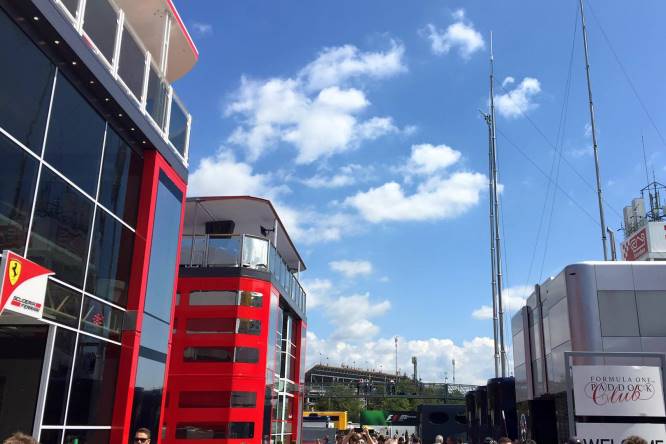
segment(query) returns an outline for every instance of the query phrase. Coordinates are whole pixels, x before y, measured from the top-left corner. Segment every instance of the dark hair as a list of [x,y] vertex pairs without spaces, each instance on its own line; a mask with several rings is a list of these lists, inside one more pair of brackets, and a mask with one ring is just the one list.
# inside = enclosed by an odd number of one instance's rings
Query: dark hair
[[138,433],[142,433],[147,435],[148,439],[152,438],[151,437],[151,431],[148,429],[144,427],[140,427],[135,431],[135,435]]
[[633,435],[634,436],[627,437],[625,440],[621,441],[625,444],[647,444],[647,441],[641,437]]
[[20,432],[16,432],[2,442],[5,444],[39,444],[33,437]]

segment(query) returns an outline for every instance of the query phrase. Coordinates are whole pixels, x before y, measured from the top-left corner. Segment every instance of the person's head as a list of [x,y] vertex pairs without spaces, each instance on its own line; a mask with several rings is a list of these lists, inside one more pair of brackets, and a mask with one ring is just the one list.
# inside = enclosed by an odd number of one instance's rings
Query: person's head
[[442,435],[436,435],[435,440],[435,444],[442,444],[444,443],[444,439]]
[[136,444],[150,444],[151,440],[151,433],[149,429],[141,427],[136,430],[134,435],[133,442]]
[[420,444],[420,438],[416,437],[418,436],[413,436],[411,440],[413,444]]
[[497,442],[491,437],[486,437],[484,440],[484,444],[497,444]]
[[498,441],[498,444],[512,444],[512,440],[510,438],[506,437],[500,437]]
[[451,436],[448,436],[446,439],[446,444],[457,444],[457,443],[456,439]]
[[646,440],[638,436],[633,435],[629,437],[622,441],[623,443],[624,444],[647,444]]
[[405,444],[405,440],[403,436],[400,436],[398,439],[398,444]]
[[20,432],[17,432],[12,435],[3,441],[3,444],[38,444],[37,440],[30,436]]

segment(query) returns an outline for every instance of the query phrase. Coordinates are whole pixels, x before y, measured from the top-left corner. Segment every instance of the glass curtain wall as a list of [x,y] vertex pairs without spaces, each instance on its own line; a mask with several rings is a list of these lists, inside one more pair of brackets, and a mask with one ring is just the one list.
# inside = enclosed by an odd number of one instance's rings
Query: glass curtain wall
[[136,220],[142,157],[132,150],[68,80],[16,25],[4,12],[0,10],[0,58],[3,67],[0,73],[0,250],[11,250],[54,270],[57,274],[49,280],[45,300],[43,322],[51,327],[54,337],[45,379],[45,399],[36,408],[36,415],[42,418],[40,442],[47,444],[108,442],[118,369],[122,321],[126,307]]
[[292,315],[281,307],[278,307],[278,318],[275,347],[276,355],[274,381],[271,398],[272,408],[271,431],[271,442],[275,444],[282,444],[291,442],[297,420],[294,416],[295,407],[298,400],[298,387],[295,382],[296,378],[296,336],[296,320]]
[[155,209],[147,284],[134,399],[133,403],[132,430],[142,427],[150,429],[153,436],[158,436],[158,431],[163,393],[173,297],[175,289],[175,284],[182,204],[182,194],[164,173],[160,173]]

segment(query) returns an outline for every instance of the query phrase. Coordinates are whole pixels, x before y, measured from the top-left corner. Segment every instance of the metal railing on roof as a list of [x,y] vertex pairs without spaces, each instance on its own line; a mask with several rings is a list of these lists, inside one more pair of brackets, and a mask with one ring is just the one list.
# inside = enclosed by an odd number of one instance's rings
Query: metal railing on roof
[[180,265],[188,267],[239,267],[270,272],[274,280],[279,286],[284,297],[291,299],[304,314],[306,309],[306,294],[296,277],[272,243],[266,239],[259,237],[243,234],[235,234],[233,235],[183,235],[181,247],[181,258]]
[[[172,86],[166,81],[163,74],[167,62],[164,56],[161,61],[147,50],[125,17],[124,11],[111,0],[51,0],[56,4],[75,29],[86,41],[92,50],[137,107],[159,133],[162,138],[181,160],[187,166],[191,123],[191,116],[175,93]],[[173,17],[168,13],[166,17],[163,41],[167,42]],[[164,53],[167,49],[166,43],[161,47]]]

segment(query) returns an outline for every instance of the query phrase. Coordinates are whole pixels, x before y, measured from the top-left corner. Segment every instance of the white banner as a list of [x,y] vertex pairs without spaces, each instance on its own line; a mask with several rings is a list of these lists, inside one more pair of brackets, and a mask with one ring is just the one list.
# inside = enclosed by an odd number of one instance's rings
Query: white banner
[[659,367],[649,366],[588,365],[572,365],[574,403],[576,416],[644,416],[657,417],[666,415],[663,392],[661,372]]
[[650,444],[666,444],[666,425],[660,424],[633,424],[611,423],[576,423],[576,436],[585,444],[621,444],[623,440],[630,436],[639,436],[644,439]]

